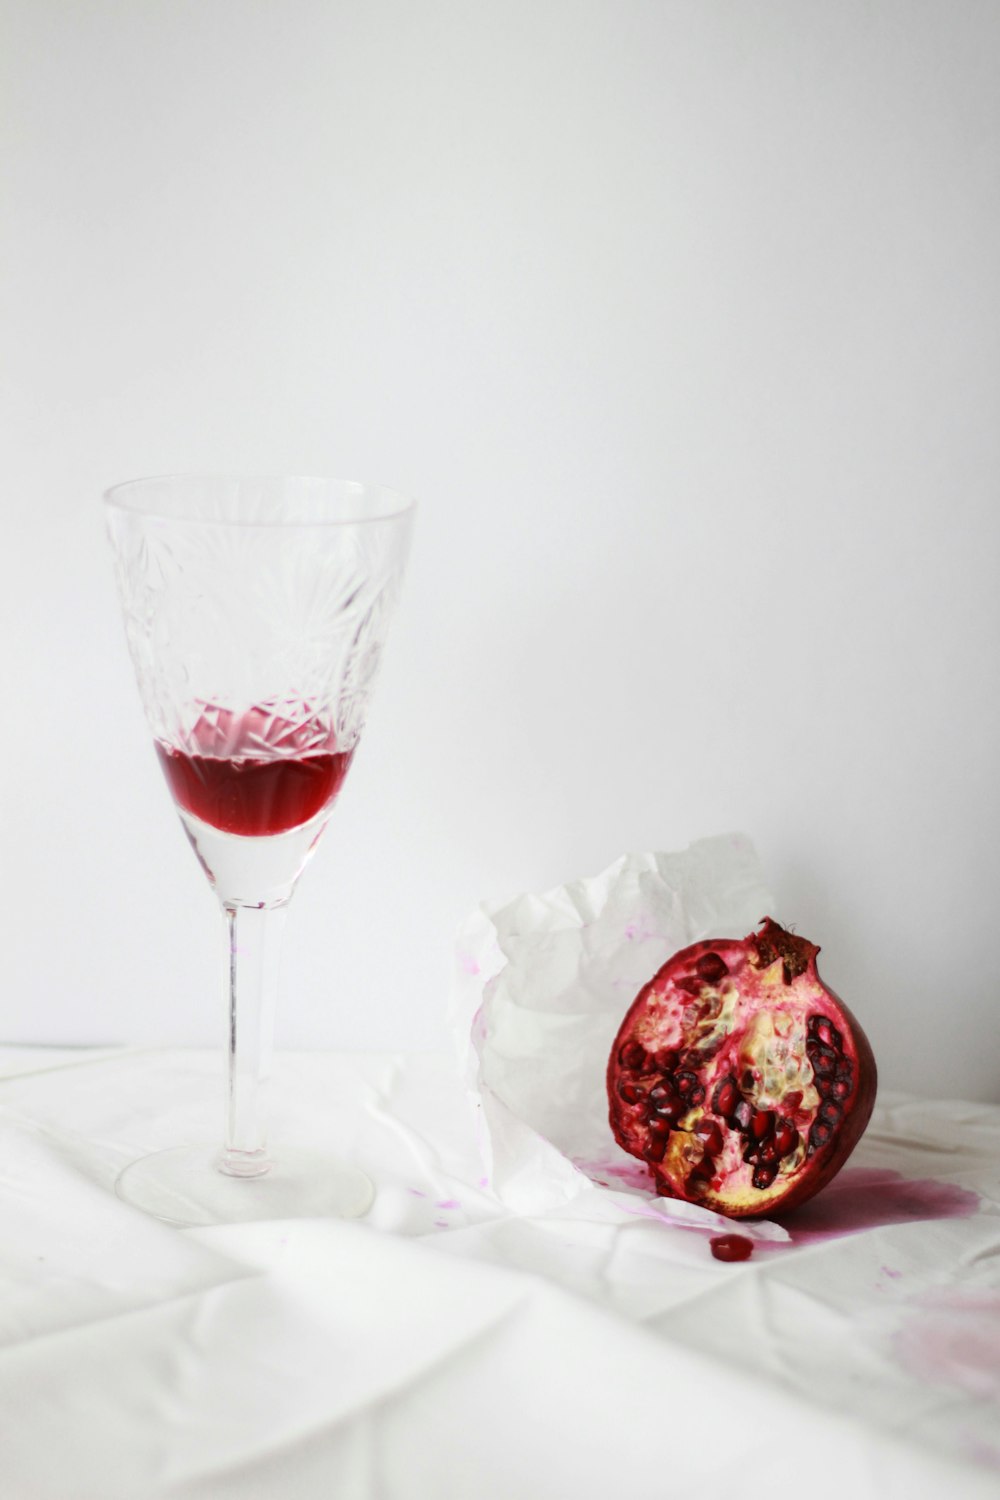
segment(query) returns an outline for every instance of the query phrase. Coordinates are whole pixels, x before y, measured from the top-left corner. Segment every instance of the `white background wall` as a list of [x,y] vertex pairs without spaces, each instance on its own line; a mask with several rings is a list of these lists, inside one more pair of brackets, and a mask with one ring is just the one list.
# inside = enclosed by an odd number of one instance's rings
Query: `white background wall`
[[159,780],[127,661],[97,499],[105,485],[137,474],[191,469],[325,472],[382,480],[420,496],[419,536],[366,741],[293,909],[280,1040],[284,1046],[444,1046],[453,931],[477,901],[596,872],[628,848],[676,848],[701,835],[741,827],[756,839],[786,918],[824,946],[824,973],[866,1021],[887,1085],[1000,1100],[1000,1011],[997,980],[998,496],[1000,489],[1000,7],[982,0],[141,0],[12,0],[2,6],[3,216],[2,334],[4,711],[1,1035],[7,1039],[213,1043],[220,1038],[219,919]]

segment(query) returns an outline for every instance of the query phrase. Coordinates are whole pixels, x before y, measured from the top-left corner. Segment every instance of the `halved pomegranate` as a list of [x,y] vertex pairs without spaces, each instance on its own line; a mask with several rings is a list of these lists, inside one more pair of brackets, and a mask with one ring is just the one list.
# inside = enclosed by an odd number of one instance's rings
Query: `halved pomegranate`
[[779,1214],[803,1203],[834,1177],[857,1144],[870,1118],[876,1095],[876,1065],[868,1039],[849,1010],[820,980],[815,961],[820,948],[766,918],[746,940],[702,941],[674,955],[641,991],[622,1023],[611,1052],[607,1076],[611,1129],[622,1148],[649,1164],[658,1194],[689,1200],[734,1218]]

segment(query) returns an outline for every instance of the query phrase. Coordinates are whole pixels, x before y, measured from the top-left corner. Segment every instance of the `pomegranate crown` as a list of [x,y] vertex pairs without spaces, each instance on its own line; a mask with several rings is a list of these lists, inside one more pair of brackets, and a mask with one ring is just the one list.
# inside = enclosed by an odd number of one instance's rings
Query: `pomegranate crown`
[[786,930],[770,917],[764,917],[759,925],[759,929],[750,939],[750,959],[756,968],[766,968],[781,959],[783,966],[783,975],[785,983],[790,985],[794,979],[809,969],[819,951],[819,946]]

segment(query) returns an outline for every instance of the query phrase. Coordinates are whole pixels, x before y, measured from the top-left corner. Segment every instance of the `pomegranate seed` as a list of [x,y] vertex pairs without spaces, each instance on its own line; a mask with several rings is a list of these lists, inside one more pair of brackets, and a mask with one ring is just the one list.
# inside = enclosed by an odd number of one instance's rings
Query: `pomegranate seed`
[[658,1070],[664,1074],[672,1074],[676,1068],[679,1060],[678,1053],[670,1048],[654,1054],[652,1060]]
[[832,1137],[833,1127],[826,1122],[817,1119],[811,1128],[809,1135],[809,1144],[812,1149],[818,1149],[826,1145]]
[[646,1050],[634,1039],[625,1043],[619,1052],[619,1062],[623,1067],[640,1071],[646,1063]]
[[726,1119],[733,1114],[740,1097],[735,1078],[730,1075],[723,1079],[717,1087],[713,1096],[712,1107],[715,1113]]
[[714,1163],[710,1157],[705,1157],[693,1166],[688,1175],[687,1182],[692,1188],[696,1189],[710,1182],[714,1173]]
[[751,1129],[753,1134],[758,1140],[762,1140],[772,1131],[774,1122],[774,1113],[768,1110],[756,1110],[753,1115],[751,1121]]
[[695,996],[700,996],[703,986],[703,981],[696,975],[689,975],[674,981],[676,987],[687,994]]
[[627,1103],[637,1103],[643,1097],[642,1091],[634,1080],[624,1077],[618,1081],[617,1091],[620,1098]]
[[650,1089],[648,1097],[650,1103],[656,1107],[677,1097],[675,1088],[668,1080],[657,1084]]
[[808,1025],[809,1032],[827,1046],[838,1052],[842,1050],[842,1038],[839,1032],[828,1017],[820,1015],[814,1015],[809,1018]]
[[658,1116],[672,1125],[676,1123],[681,1117],[687,1113],[690,1106],[682,1100],[675,1094],[671,1094],[653,1107]]
[[746,1237],[738,1234],[725,1234],[711,1237],[709,1243],[713,1257],[723,1262],[737,1262],[749,1259],[753,1251],[753,1242]]
[[706,1152],[714,1156],[721,1151],[723,1143],[722,1133],[718,1125],[712,1120],[703,1118],[694,1128],[694,1134],[704,1145]]
[[824,1078],[831,1077],[836,1071],[837,1058],[832,1049],[821,1043],[807,1043],[807,1050],[816,1078]]
[[688,1099],[700,1085],[697,1074],[687,1070],[680,1070],[674,1076],[674,1081],[677,1092]]
[[834,1128],[839,1124],[842,1117],[841,1107],[832,1099],[826,1099],[821,1104],[817,1113],[817,1119]]
[[642,1156],[648,1161],[661,1162],[665,1154],[667,1143],[667,1137],[660,1138],[652,1135],[644,1144],[642,1148]]
[[664,1120],[652,1115],[647,1119],[647,1127],[649,1135],[658,1140],[666,1140],[670,1133],[670,1125]]
[[761,1163],[755,1167],[752,1178],[753,1186],[759,1190],[765,1189],[772,1184],[777,1173],[777,1164],[771,1163]]
[[794,1090],[787,1093],[784,1097],[783,1102],[786,1109],[792,1112],[798,1110],[802,1102],[802,1092],[798,1090]]
[[851,1090],[851,1085],[849,1080],[839,1076],[833,1083],[831,1089],[831,1093],[834,1098],[838,1100],[843,1100],[847,1098]]
[[700,957],[696,964],[696,970],[703,980],[712,985],[716,985],[729,974],[728,968],[721,956],[715,952],[709,952]]
[[787,1155],[798,1145],[799,1137],[797,1129],[791,1121],[782,1117],[777,1120],[775,1126],[774,1143],[781,1157]]

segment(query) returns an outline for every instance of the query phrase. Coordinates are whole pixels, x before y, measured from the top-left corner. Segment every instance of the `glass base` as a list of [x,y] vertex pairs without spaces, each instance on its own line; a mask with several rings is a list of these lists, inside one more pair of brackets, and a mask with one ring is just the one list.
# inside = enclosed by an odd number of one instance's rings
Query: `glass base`
[[262,1175],[231,1176],[218,1169],[221,1153],[218,1147],[192,1146],[168,1149],[139,1159],[124,1169],[114,1185],[117,1197],[167,1223],[184,1227],[302,1217],[356,1218],[366,1213],[374,1200],[374,1186],[365,1173],[313,1149],[283,1146],[276,1151],[269,1170]]

